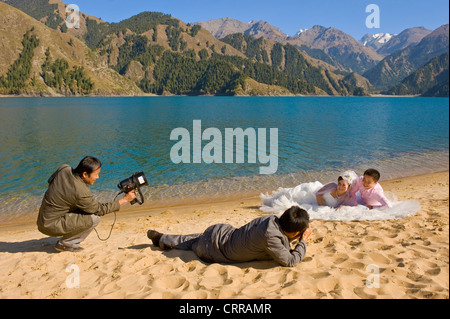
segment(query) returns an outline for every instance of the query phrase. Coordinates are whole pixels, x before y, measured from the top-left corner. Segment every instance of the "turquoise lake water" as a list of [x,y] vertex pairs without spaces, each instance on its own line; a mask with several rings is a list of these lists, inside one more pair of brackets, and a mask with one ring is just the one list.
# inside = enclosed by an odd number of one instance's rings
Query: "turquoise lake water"
[[[143,190],[148,204],[153,200],[276,190],[279,187],[291,187],[304,182],[317,180],[327,182],[335,179],[342,170],[353,169],[360,175],[368,167],[379,168],[384,179],[445,170],[449,168],[449,98],[319,97],[100,97],[88,98],[0,98],[0,221],[37,211],[46,188],[47,179],[60,165],[65,163],[75,167],[84,155],[96,156],[103,162],[100,178],[91,189],[100,199],[109,200],[116,194],[116,184],[136,171],[144,171],[151,184]],[[265,142],[267,157],[270,152],[270,129],[277,129],[277,157],[273,155],[272,164],[276,164],[276,174],[260,175],[260,168],[266,166],[259,157],[261,151],[246,140],[244,147],[244,163],[238,163],[235,157],[231,163],[225,163],[225,153],[230,152],[236,156],[237,150],[226,148],[225,137],[227,129],[254,129],[258,138]],[[196,155],[188,153],[191,163],[175,164],[170,155],[175,144],[182,139],[170,140],[172,131],[180,127],[189,133],[191,153],[195,151],[194,142],[201,141],[196,150],[204,151],[211,141],[195,132],[194,121],[201,121],[200,134],[212,131],[221,133],[222,139],[214,139],[216,150],[222,149],[222,162],[208,163],[200,156],[200,163],[192,163]],[[256,154],[256,163],[251,163],[248,154]],[[266,139],[259,133],[265,129]]]

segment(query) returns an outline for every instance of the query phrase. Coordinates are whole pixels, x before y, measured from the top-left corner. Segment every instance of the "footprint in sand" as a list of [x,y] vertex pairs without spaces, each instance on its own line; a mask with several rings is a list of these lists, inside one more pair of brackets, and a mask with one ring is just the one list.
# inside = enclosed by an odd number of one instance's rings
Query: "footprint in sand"
[[198,282],[199,286],[203,286],[205,288],[209,290],[210,289],[219,288],[223,286],[227,280],[228,276],[228,272],[226,267],[217,264],[213,264],[213,265],[208,266],[202,274],[202,279]]
[[384,255],[380,253],[378,253],[374,252],[376,253],[371,253],[368,255],[370,259],[371,259],[376,263],[374,264],[381,265],[388,265],[392,263],[392,262],[389,258]]
[[365,269],[366,265],[363,263],[353,258],[352,258],[345,261],[341,264],[341,267],[351,269],[356,269],[361,270]]
[[318,290],[323,293],[329,293],[336,290],[340,287],[339,279],[335,278],[324,278],[326,279],[321,279],[317,281],[316,285]]
[[156,289],[167,290],[182,290],[186,289],[189,285],[189,283],[184,276],[183,276],[176,274],[172,274],[172,275],[161,277],[149,281],[148,285]]

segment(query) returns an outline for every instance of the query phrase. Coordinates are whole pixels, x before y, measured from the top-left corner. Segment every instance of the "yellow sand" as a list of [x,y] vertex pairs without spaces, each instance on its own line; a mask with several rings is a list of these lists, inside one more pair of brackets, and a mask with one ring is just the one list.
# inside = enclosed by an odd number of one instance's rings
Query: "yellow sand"
[[[308,242],[308,252],[303,262],[292,268],[284,268],[270,261],[238,264],[207,264],[199,260],[194,253],[176,250],[163,251],[151,245],[146,236],[147,229],[151,228],[168,233],[190,233],[201,232],[211,224],[224,223],[240,226],[263,214],[258,208],[260,204],[259,196],[230,200],[185,205],[137,209],[133,207],[134,211],[121,211],[111,237],[107,242],[100,242],[94,232],[81,244],[85,249],[78,253],[55,253],[53,249],[56,239],[47,237],[39,233],[33,223],[0,226],[0,298],[449,298],[449,173],[443,172],[382,182],[383,188],[396,194],[399,200],[415,199],[421,203],[421,210],[415,215],[400,220],[344,222],[316,220],[312,222],[313,232]],[[101,236],[107,236],[113,216],[106,216],[97,228]],[[79,287],[74,279],[78,273]]]

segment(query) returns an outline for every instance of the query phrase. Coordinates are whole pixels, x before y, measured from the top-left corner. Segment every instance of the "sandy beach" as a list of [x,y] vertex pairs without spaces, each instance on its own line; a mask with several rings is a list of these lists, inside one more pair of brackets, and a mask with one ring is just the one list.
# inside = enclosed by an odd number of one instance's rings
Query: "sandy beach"
[[[0,298],[147,298],[154,299],[241,298],[245,299],[272,298],[335,298],[339,299],[400,298],[437,299],[449,298],[449,171],[380,182],[384,189],[394,193],[400,201],[413,199],[420,202],[421,210],[413,216],[399,220],[351,222],[312,220],[313,233],[308,241],[308,250],[303,262],[291,268],[282,267],[274,262],[258,261],[239,264],[207,264],[198,259],[193,252],[173,250],[163,251],[153,246],[146,236],[146,231],[151,228],[165,233],[184,234],[201,232],[211,224],[227,223],[237,227],[265,214],[258,209],[261,204],[258,194],[236,198],[226,198],[194,203],[145,208],[134,207],[120,211],[111,238],[105,242],[100,241],[94,231],[82,244],[84,250],[78,253],[57,253],[53,247],[58,239],[46,237],[37,230],[34,221],[0,226]],[[102,237],[107,237],[114,215],[107,215],[96,229]]]

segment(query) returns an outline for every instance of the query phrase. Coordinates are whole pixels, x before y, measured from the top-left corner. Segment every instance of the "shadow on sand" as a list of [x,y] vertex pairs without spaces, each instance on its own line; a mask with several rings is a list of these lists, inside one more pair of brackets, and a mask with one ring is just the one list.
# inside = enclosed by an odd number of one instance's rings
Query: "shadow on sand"
[[[140,244],[120,249],[132,249],[139,250],[149,248],[153,251],[159,251],[168,258],[179,258],[185,263],[195,260],[200,262],[207,266],[212,264],[203,261],[192,251],[179,250],[175,249],[167,250],[163,250],[151,244]],[[268,261],[252,261],[240,263],[232,263],[228,264],[220,263],[222,265],[232,265],[243,269],[247,268],[264,269],[268,269],[273,268],[279,266],[275,261],[266,260]]]
[[55,238],[47,237],[49,238],[36,239],[20,242],[0,242],[0,252],[14,253],[35,252],[45,252],[50,254],[53,253],[58,253],[54,248],[55,245],[59,238]]

